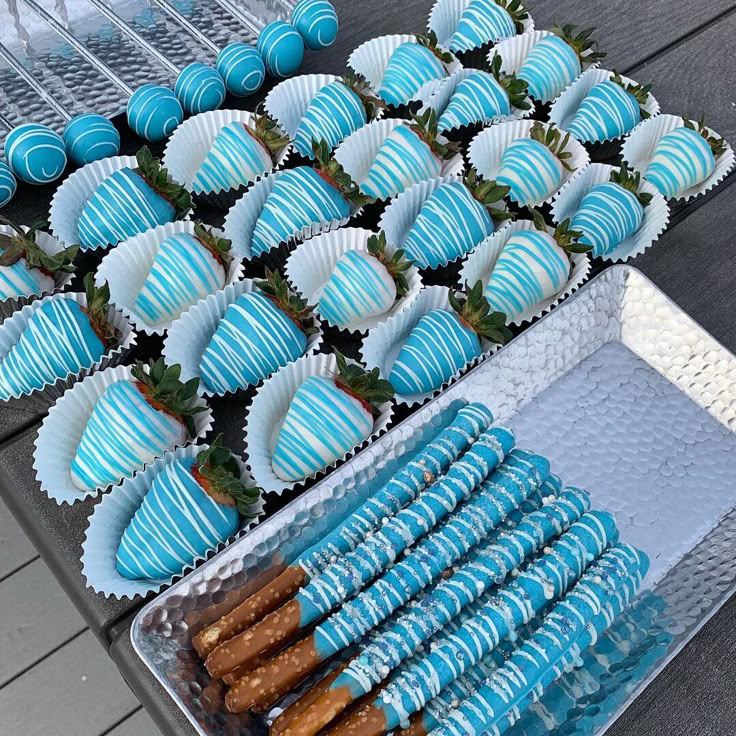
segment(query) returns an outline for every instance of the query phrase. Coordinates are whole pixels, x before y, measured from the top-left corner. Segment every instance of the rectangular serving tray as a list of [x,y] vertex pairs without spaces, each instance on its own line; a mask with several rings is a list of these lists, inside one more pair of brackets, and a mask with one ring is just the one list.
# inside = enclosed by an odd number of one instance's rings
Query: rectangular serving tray
[[638,694],[736,590],[736,569],[733,563],[736,535],[736,359],[633,267],[617,266],[610,268],[450,388],[254,530],[143,607],[132,624],[131,637],[136,652],[202,735],[267,734],[266,719],[226,714],[220,682],[212,682],[191,650],[190,637],[209,622],[201,612],[218,603],[222,614],[274,576],[288,562],[342,520],[399,466],[399,458],[427,441],[462,402],[481,401],[491,407],[498,421],[515,429],[518,445],[546,455],[565,483],[589,489],[595,506],[615,513],[623,540],[640,547],[651,557],[651,569],[637,601],[558,683],[511,729],[514,736],[546,734],[602,734]]

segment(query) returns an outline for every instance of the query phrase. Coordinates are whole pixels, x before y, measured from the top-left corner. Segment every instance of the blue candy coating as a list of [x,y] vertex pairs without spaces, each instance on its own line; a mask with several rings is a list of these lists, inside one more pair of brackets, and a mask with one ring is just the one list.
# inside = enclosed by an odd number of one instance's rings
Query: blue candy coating
[[257,43],[257,48],[263,58],[266,68],[270,74],[280,77],[286,77],[296,72],[302,63],[304,51],[304,43],[301,36],[292,25],[280,20],[275,20],[264,27],[259,36]]
[[0,207],[5,206],[13,197],[17,189],[17,182],[15,176],[9,167],[4,161],[0,161]]
[[63,133],[63,138],[69,158],[79,166],[113,156],[118,155],[120,148],[120,136],[117,130],[110,120],[99,114],[88,113],[75,116],[67,124]]
[[521,205],[534,205],[542,202],[555,192],[561,186],[564,174],[562,164],[548,147],[538,141],[528,138],[518,138],[511,143],[502,155],[499,171],[496,180],[498,184],[510,187],[509,198]]
[[237,42],[228,45],[219,53],[216,62],[216,68],[222,77],[228,92],[236,96],[248,96],[259,89],[265,78],[265,66],[261,55],[257,49],[245,43]]
[[167,88],[151,84],[144,84],[133,93],[127,105],[127,117],[129,125],[135,133],[146,140],[154,142],[163,140],[183,121],[184,113],[181,104],[175,94]]
[[53,182],[61,175],[67,164],[66,150],[62,138],[47,126],[33,123],[29,123],[18,126],[10,132],[5,141],[5,154],[9,167],[16,177],[29,184],[41,185]]
[[641,110],[636,98],[615,81],[607,80],[593,86],[581,103],[567,129],[577,139],[584,142],[598,142],[623,136],[634,128],[641,120]]
[[398,106],[409,102],[414,99],[421,88],[431,81],[444,79],[447,74],[445,67],[431,50],[413,41],[408,41],[399,45],[392,54],[385,69],[378,91],[380,97],[389,105]]
[[438,131],[442,133],[476,123],[486,123],[498,118],[510,115],[511,109],[508,94],[502,85],[490,74],[481,70],[477,70],[472,72],[458,84],[447,106],[441,114],[438,121]]
[[335,41],[338,31],[338,19],[334,6],[327,0],[299,0],[292,11],[291,22],[301,36],[308,49],[317,50],[328,47]]
[[459,21],[455,32],[450,40],[449,48],[454,53],[468,51],[480,47],[489,42],[495,42],[515,36],[517,32],[514,20],[505,8],[491,0],[472,0],[465,8]]
[[582,69],[580,60],[577,54],[567,42],[554,34],[543,38],[533,47],[517,74],[517,78],[525,80],[528,84],[528,90],[531,97],[540,102],[549,102],[564,91],[581,73]]
[[197,114],[218,109],[223,104],[226,93],[225,84],[223,79],[218,71],[200,62],[194,62],[183,68],[176,81],[174,91],[185,111],[190,114]]

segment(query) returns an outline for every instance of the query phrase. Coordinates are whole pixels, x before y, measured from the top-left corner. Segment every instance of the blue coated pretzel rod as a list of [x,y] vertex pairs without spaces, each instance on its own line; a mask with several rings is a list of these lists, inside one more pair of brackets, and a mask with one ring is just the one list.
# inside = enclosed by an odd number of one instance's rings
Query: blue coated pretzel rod
[[434,439],[405,463],[389,480],[338,527],[306,551],[273,581],[239,605],[225,616],[204,629],[193,638],[193,647],[203,659],[219,644],[237,635],[288,600],[313,577],[319,574],[339,557],[351,551],[382,525],[385,518],[392,516],[415,499],[417,495],[437,478],[473,444],[481,434],[489,428],[493,420],[492,414],[484,405],[475,403],[462,407]]
[[428,488],[422,491],[413,502],[388,519],[379,530],[367,538],[351,552],[330,565],[318,576],[297,592],[294,598],[246,631],[215,648],[204,662],[211,676],[220,677],[245,664],[281,639],[285,639],[325,614],[360,590],[394,561],[405,550],[430,531],[476,490],[485,479],[503,460],[514,444],[514,437],[510,430],[493,426],[481,435],[467,452]]

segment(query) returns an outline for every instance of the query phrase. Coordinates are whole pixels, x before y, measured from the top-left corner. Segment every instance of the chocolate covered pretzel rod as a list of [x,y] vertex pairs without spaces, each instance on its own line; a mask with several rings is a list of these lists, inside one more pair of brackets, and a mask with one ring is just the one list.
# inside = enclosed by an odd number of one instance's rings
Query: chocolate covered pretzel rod
[[405,550],[452,512],[461,501],[469,497],[503,460],[514,444],[514,437],[510,430],[494,426],[482,434],[465,454],[448,469],[447,473],[425,490],[410,504],[388,520],[381,529],[314,578],[287,603],[244,632],[217,647],[206,659],[205,666],[212,676],[219,677],[245,664],[278,641],[282,641],[298,630],[305,627],[346,600],[377,576]]
[[494,417],[484,405],[475,403],[461,408],[449,424],[433,439],[402,466],[385,485],[377,491],[339,526],[319,542],[306,551],[274,580],[215,622],[198,633],[193,639],[193,647],[203,659],[221,643],[240,633],[257,621],[286,602],[313,577],[319,574],[336,558],[351,551],[382,525],[384,519],[393,515],[411,502],[465,452],[492,423]]

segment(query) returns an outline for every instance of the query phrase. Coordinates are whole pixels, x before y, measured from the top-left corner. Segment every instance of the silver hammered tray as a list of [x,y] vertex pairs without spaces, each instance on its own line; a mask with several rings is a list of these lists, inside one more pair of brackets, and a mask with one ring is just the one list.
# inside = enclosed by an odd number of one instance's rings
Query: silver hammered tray
[[225,713],[220,683],[210,681],[190,647],[190,636],[212,620],[200,613],[218,603],[222,614],[266,581],[325,532],[343,519],[398,467],[397,459],[426,442],[460,402],[482,401],[491,407],[498,420],[516,430],[519,445],[546,455],[566,483],[589,488],[595,505],[616,514],[623,539],[646,550],[653,564],[639,599],[585,655],[579,667],[556,683],[510,732],[517,736],[601,734],[667,662],[684,646],[736,589],[736,571],[732,560],[736,531],[736,436],[736,359],[636,270],[625,265],[610,268],[452,387],[256,529],[153,600],[137,616],[130,631],[136,652],[202,735],[267,734],[265,719]]

